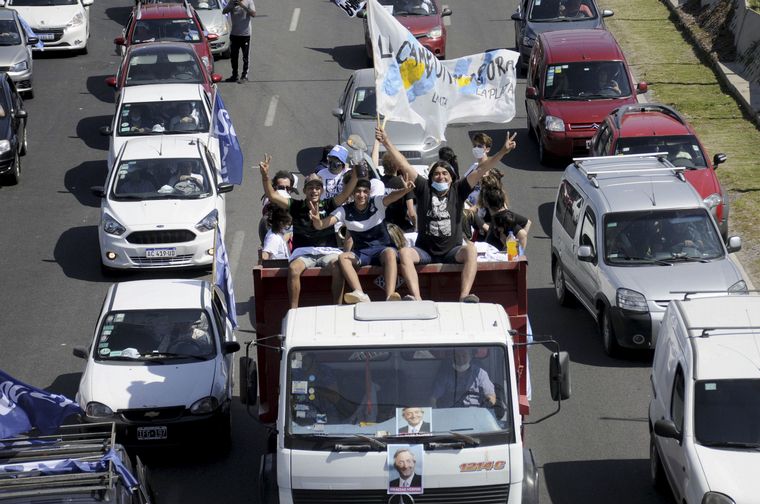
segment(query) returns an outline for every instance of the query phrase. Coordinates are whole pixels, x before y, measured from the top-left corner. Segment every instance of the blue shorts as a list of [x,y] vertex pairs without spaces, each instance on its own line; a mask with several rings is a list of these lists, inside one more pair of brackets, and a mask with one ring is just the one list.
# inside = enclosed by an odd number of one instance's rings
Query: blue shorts
[[393,247],[382,245],[380,246],[374,246],[355,251],[353,251],[353,256],[357,259],[359,266],[376,265],[381,265],[380,259],[384,250],[390,248],[397,255],[397,250]]
[[454,247],[445,254],[441,255],[431,255],[426,251],[418,247],[414,247],[420,258],[419,264],[423,265],[432,263],[457,264],[456,255],[463,246],[462,245]]

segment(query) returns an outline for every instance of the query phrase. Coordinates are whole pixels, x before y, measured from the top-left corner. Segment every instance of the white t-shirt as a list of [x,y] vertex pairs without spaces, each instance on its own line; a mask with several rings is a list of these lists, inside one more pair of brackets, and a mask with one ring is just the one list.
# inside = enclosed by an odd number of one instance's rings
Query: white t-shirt
[[266,235],[263,243],[262,250],[271,254],[270,259],[289,259],[290,251],[287,243],[281,234],[273,233],[270,229]]
[[324,190],[321,196],[322,200],[337,196],[343,189],[343,178],[346,173],[350,171],[350,167],[346,167],[338,174],[334,174],[327,168],[323,168],[316,173],[323,179]]

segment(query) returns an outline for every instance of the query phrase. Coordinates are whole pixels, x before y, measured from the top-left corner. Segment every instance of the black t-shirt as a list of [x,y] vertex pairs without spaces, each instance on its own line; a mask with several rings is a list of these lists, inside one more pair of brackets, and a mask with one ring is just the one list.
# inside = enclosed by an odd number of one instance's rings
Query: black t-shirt
[[[407,219],[407,201],[414,198],[414,192],[409,192],[404,197],[397,201],[386,207],[386,222],[392,223],[398,226],[405,232],[413,231],[414,227],[411,222]],[[405,185],[402,178],[398,176],[383,175],[380,180],[385,184],[385,196],[396,190],[404,189]]]
[[[331,225],[323,230],[315,230],[309,215],[309,206],[307,200],[298,200],[290,198],[289,211],[292,217],[293,223],[293,250],[302,247],[338,247],[334,229]],[[337,208],[334,198],[319,201],[319,212],[320,218],[324,218]]]
[[[519,214],[517,214],[507,209],[506,212],[509,217],[508,222],[508,226],[504,233],[508,235],[509,231],[512,231],[516,238],[517,233],[527,225],[529,219]],[[493,219],[491,219],[491,224],[486,238],[486,242],[492,245],[501,251],[506,251],[506,243],[501,241],[499,235],[494,228]]]
[[446,195],[440,198],[430,186],[427,179],[418,175],[415,181],[415,195],[417,199],[418,211],[418,237],[415,245],[434,256],[442,256],[455,247],[462,244],[462,221],[464,204],[472,189],[465,177],[453,183]]

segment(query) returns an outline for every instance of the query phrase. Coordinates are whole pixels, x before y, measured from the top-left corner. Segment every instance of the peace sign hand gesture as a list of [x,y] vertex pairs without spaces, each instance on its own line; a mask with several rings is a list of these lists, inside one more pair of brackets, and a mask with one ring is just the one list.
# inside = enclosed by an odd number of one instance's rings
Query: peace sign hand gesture
[[272,156],[267,153],[266,152],[264,160],[259,162],[259,166],[262,177],[268,180],[269,176],[269,168]]

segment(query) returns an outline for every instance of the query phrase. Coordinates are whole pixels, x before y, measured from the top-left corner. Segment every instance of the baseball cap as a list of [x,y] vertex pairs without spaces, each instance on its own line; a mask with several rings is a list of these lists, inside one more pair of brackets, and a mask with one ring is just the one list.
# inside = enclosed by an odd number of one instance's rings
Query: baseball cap
[[308,175],[305,179],[303,186],[305,190],[309,185],[318,184],[318,185],[323,187],[323,181],[321,177],[317,174],[315,173],[311,173],[313,174]]
[[344,164],[346,164],[348,156],[348,150],[344,147],[340,145],[335,145],[328,154],[328,158],[330,157],[334,157],[340,160]]

